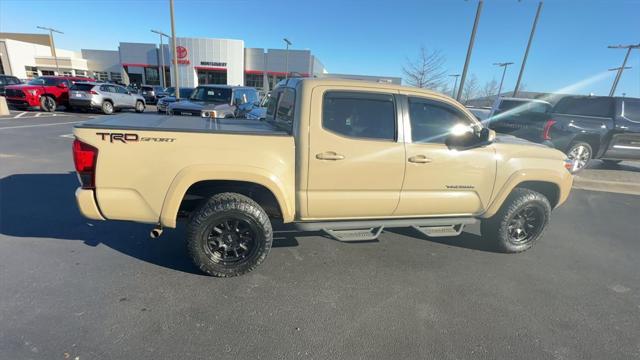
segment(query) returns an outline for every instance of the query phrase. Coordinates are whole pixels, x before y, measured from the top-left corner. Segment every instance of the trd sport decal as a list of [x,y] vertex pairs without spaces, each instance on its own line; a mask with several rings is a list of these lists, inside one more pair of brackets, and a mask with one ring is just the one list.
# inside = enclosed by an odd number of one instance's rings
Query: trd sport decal
[[113,133],[99,132],[95,134],[100,136],[102,141],[108,141],[112,143],[117,142],[121,142],[126,144],[132,142],[173,142],[177,139],[173,138],[157,137],[141,137],[137,134],[133,133]]

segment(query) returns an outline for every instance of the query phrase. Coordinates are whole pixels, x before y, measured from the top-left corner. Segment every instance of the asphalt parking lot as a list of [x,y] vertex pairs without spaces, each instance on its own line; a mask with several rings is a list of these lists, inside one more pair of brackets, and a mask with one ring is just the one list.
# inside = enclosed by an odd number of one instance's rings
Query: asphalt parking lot
[[71,158],[72,126],[97,114],[25,112],[14,112],[0,119],[0,359],[147,359],[170,358],[199,359],[424,359],[507,358],[530,359],[627,359],[640,357],[640,196],[633,195],[640,171],[638,163],[624,163],[612,170],[597,162],[582,174],[567,204],[555,211],[550,228],[535,248],[518,255],[499,254],[481,241],[477,225],[457,238],[426,238],[406,229],[388,229],[376,243],[344,244],[314,233],[299,233],[278,225],[273,248],[266,262],[256,271],[242,277],[220,279],[204,276],[191,264],[184,249],[181,228],[166,232],[159,240],[149,240],[149,225],[88,221],[80,216],[72,196],[77,185]]

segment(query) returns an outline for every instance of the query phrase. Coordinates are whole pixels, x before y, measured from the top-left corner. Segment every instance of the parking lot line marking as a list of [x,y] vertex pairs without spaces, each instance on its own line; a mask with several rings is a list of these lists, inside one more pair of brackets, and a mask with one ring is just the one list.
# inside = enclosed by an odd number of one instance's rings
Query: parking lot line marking
[[[42,113],[36,113],[35,117],[38,117],[42,115]],[[55,116],[55,114],[52,115]]]
[[11,129],[25,128],[40,127],[54,126],[58,125],[71,124],[84,122],[87,120],[82,120],[80,121],[67,122],[59,123],[44,124],[30,125],[15,126],[5,127],[0,127],[0,130]]
[[14,118],[19,118],[25,115],[26,114],[28,113],[26,112],[21,112],[21,113],[15,116]]

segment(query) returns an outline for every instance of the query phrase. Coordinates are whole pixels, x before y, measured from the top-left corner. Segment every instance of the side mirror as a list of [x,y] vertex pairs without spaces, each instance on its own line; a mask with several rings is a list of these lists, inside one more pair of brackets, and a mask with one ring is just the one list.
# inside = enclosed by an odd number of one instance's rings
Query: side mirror
[[62,82],[58,84],[57,87],[62,88],[68,88],[68,85],[66,83]]
[[477,147],[487,145],[494,141],[496,132],[487,128],[482,128],[479,132],[471,131],[459,132],[461,131],[452,131],[445,140],[445,144],[449,149],[462,150],[466,150]]

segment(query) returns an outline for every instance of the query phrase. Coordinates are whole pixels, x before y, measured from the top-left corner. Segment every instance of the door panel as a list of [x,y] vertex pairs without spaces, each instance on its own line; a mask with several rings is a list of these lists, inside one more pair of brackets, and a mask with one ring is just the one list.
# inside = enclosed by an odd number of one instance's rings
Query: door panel
[[453,103],[437,99],[414,96],[402,97],[405,121],[406,159],[406,170],[399,204],[393,216],[471,215],[481,212],[488,204],[492,194],[496,171],[496,163],[495,152],[492,145],[463,151],[451,150],[444,144],[446,137],[455,128],[470,131],[479,124]]
[[[308,218],[318,219],[372,217],[390,216],[397,206],[404,173],[405,161],[405,151],[404,144],[396,140],[398,121],[398,113],[394,103],[394,96],[388,92],[371,91],[356,87],[345,87],[343,91],[328,91],[323,87],[316,87],[312,95],[312,109],[310,118],[307,199],[307,210]],[[368,128],[366,124],[374,124],[376,129]]]
[[[425,144],[407,143],[407,164],[405,178],[398,207],[394,214],[400,216],[437,215],[465,215],[478,213],[488,204],[494,184],[496,163],[493,147],[480,148],[463,151],[449,150],[444,144]],[[425,157],[431,161],[424,163],[416,163],[408,161],[413,157]]]
[[640,101],[633,99],[625,99],[622,108],[622,114],[615,119],[615,127],[614,132],[609,143],[609,147],[603,157],[608,159],[629,160],[635,160],[640,159]]

